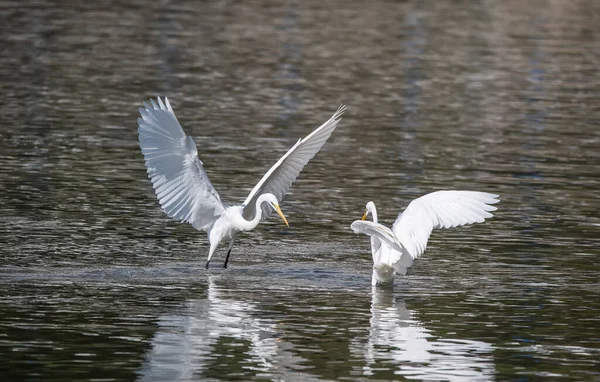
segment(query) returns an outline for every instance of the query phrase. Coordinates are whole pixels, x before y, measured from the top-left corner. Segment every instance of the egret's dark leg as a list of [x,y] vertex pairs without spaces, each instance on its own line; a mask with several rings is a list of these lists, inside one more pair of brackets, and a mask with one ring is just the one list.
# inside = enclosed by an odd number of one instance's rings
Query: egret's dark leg
[[207,269],[209,269],[209,265],[210,261],[207,261],[205,267]]
[[226,258],[224,263],[223,268],[227,268],[227,265],[228,261],[231,251],[231,246],[228,250]]
[[225,261],[223,267],[223,268],[227,268],[228,260],[235,240],[235,235],[231,238],[228,250]]

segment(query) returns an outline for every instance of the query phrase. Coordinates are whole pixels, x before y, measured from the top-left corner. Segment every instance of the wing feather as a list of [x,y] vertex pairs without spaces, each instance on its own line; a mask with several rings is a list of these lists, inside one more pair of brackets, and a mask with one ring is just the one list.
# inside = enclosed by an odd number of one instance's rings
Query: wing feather
[[189,223],[199,230],[211,227],[214,222],[224,211],[224,207],[217,192],[212,185],[198,157],[196,145],[190,136],[186,136],[177,119],[167,98],[163,101],[159,96],[156,101],[151,98],[150,103],[144,102],[144,108],[139,109],[142,118],[138,118],[138,128],[140,147],[144,156],[148,174],[159,202],[164,212],[171,218]]
[[[256,201],[260,195],[267,193],[272,193],[280,201],[308,162],[317,154],[330,136],[332,134],[346,109],[344,105],[341,105],[333,116],[322,125],[306,137],[300,140],[283,156],[269,170],[252,190],[244,202],[244,209],[243,214],[244,218],[250,220],[254,218],[256,213],[255,206]],[[273,210],[264,205],[262,212],[263,219],[269,216]]]
[[392,228],[393,232],[414,259],[422,255],[426,248],[429,237],[434,228],[449,228],[467,224],[480,223],[493,216],[490,212],[498,209],[492,205],[499,202],[498,195],[488,193],[471,191],[437,191],[418,198],[412,201],[405,210],[397,218]]
[[391,230],[381,224],[365,220],[356,220],[351,224],[351,228],[355,233],[359,233],[369,235],[369,236],[378,238],[380,240],[396,251],[400,253],[402,252],[402,245],[400,242]]

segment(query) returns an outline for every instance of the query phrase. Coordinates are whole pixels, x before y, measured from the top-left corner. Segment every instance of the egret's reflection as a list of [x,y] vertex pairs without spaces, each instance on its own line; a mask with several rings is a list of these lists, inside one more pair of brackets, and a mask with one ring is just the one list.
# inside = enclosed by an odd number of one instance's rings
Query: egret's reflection
[[[258,303],[248,299],[253,297],[241,290],[222,287],[222,283],[228,280],[209,274],[206,298],[187,301],[177,312],[159,318],[157,331],[139,374],[142,381],[165,381],[219,379],[229,379],[243,375],[247,379],[256,378],[294,380],[301,376],[303,380],[320,379],[309,371],[316,364],[305,347],[316,339],[293,336],[293,328],[285,324],[286,312],[275,311],[271,317]],[[388,379],[394,374],[410,378],[437,380],[493,379],[495,372],[491,345],[484,342],[440,337],[424,327],[416,318],[415,312],[407,309],[404,302],[390,290],[373,289],[369,319],[355,321],[361,330],[353,331],[354,337],[346,338],[350,351],[347,367],[365,376]],[[333,342],[324,341],[321,352],[339,351],[339,341]],[[303,318],[307,326],[322,323],[321,319],[308,312]],[[334,319],[327,322],[336,326],[335,313],[331,313]],[[340,322],[348,323],[346,316]]]
[[[191,300],[185,303],[184,311],[178,314],[162,316],[158,322],[159,329],[152,340],[152,346],[140,371],[141,381],[169,381],[198,379],[212,372],[217,373],[223,378],[230,371],[216,365],[209,371],[217,359],[239,363],[245,375],[254,373],[264,375],[286,375],[287,371],[303,359],[292,354],[293,345],[279,341],[276,320],[260,317],[255,303],[231,299],[225,296],[225,289],[218,286],[216,281],[219,277],[208,275],[208,293],[206,299]],[[235,353],[236,361],[231,360]]]
[[363,375],[375,375],[377,370],[393,368],[395,374],[407,377],[422,378],[429,380],[462,380],[467,379],[492,380],[495,372],[492,353],[493,349],[492,345],[479,341],[436,337],[417,320],[414,312],[407,309],[403,300],[395,297],[393,291],[373,287],[369,333],[367,339],[355,339],[351,344],[353,353],[364,357],[366,364],[363,369]]

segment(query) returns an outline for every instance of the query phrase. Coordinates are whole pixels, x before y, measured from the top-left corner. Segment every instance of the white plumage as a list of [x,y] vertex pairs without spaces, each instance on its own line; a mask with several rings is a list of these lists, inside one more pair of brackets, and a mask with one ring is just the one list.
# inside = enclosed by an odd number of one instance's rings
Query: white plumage
[[[499,202],[498,195],[488,193],[471,191],[437,191],[415,199],[408,206],[405,211],[399,214],[393,225],[391,230],[377,222],[377,211],[374,202],[368,202],[363,220],[354,221],[351,225],[351,229],[356,233],[361,233],[371,236],[371,243],[374,266],[372,284],[376,285],[393,283],[394,273],[404,275],[415,259],[421,256],[425,251],[430,234],[434,228],[449,228],[467,224],[480,223],[493,216],[490,212],[498,209],[492,205]],[[369,214],[373,215],[373,222],[364,221]],[[396,242],[400,244],[401,250],[397,248]]]
[[217,217],[223,214],[225,208],[217,192],[212,185],[198,157],[196,145],[190,136],[186,136],[177,119],[167,98],[163,101],[158,97],[158,104],[152,99],[150,105],[144,103],[145,108],[139,109],[142,118],[138,118],[140,147],[145,159],[148,175],[151,181],[160,204],[166,214],[171,218],[192,224],[196,229],[204,230],[212,225]]
[[209,237],[210,247],[206,267],[222,239],[231,239],[224,267],[226,266],[237,232],[251,230],[274,210],[287,222],[278,204],[307,163],[317,154],[335,129],[346,107],[341,105],[331,118],[305,138],[299,140],[262,178],[252,190],[242,205],[228,207],[223,204],[218,193],[211,183],[198,156],[197,148],[192,138],[184,133],[166,96],[164,102],[159,98],[148,103],[144,102],[144,107],[139,109],[138,128],[140,147],[144,156],[148,174],[162,209],[171,218],[192,224],[196,229],[206,231]]

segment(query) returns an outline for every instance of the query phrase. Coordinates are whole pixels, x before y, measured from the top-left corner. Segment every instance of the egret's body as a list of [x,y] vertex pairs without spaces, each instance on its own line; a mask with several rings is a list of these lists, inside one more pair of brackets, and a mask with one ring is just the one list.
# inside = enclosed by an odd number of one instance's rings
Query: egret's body
[[144,103],[144,108],[139,109],[141,116],[138,120],[138,131],[141,150],[144,156],[148,174],[162,209],[171,218],[192,224],[195,229],[207,231],[210,245],[206,266],[207,267],[220,242],[229,239],[229,247],[224,265],[226,267],[237,233],[254,229],[259,223],[270,215],[273,210],[277,212],[287,225],[287,221],[278,204],[309,160],[315,156],[335,129],[345,109],[342,105],[331,118],[305,138],[299,140],[261,179],[241,205],[226,206],[211,183],[198,156],[196,145],[191,137],[186,135],[180,125],[167,98],[163,102],[159,97],[157,101],[151,100],[151,104]]
[[[399,214],[391,229],[378,223],[377,210],[373,202],[367,203],[365,212],[362,220],[354,221],[350,226],[355,233],[362,233],[371,236],[371,247],[373,259],[373,266],[372,285],[392,285],[396,274],[405,275],[408,268],[412,266],[413,260],[421,256],[425,251],[430,234],[434,228],[449,228],[467,224],[480,223],[493,216],[490,212],[498,209],[492,205],[499,202],[498,195],[483,192],[465,191],[438,191],[423,196],[412,201],[403,213]],[[369,214],[372,215],[373,221],[364,221]]]

